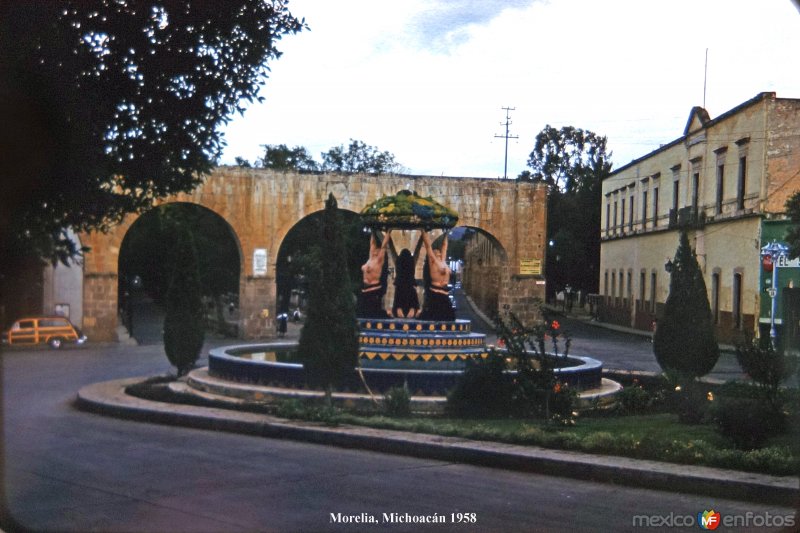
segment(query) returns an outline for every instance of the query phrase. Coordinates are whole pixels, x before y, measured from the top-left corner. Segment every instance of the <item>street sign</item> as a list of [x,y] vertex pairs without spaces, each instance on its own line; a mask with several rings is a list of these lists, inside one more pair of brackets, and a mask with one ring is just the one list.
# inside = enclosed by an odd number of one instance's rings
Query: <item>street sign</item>
[[520,275],[541,275],[542,271],[542,264],[541,260],[533,259],[521,259],[520,262]]

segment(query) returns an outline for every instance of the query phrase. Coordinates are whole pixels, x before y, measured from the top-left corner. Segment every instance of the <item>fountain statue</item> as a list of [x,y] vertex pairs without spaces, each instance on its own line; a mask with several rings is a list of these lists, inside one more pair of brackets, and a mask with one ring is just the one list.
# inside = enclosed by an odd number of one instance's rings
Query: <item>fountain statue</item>
[[[473,332],[471,321],[456,318],[450,297],[450,268],[447,261],[448,231],[458,223],[458,213],[429,198],[421,197],[412,191],[402,190],[396,194],[380,198],[362,210],[361,217],[365,230],[371,232],[369,256],[362,266],[362,286],[358,294],[357,317],[359,329],[359,367],[345,387],[352,391],[362,391],[365,385],[374,392],[384,392],[394,386],[406,386],[415,395],[442,396],[453,387],[470,358],[486,358],[489,353],[485,334]],[[209,356],[208,374],[214,378],[296,389],[306,387],[302,364],[270,360],[264,355],[275,349],[292,349],[287,343],[268,343],[259,345],[233,346],[212,350]],[[563,368],[556,369],[559,379],[581,390],[594,390],[601,386],[602,363],[591,358],[571,356],[563,360]],[[416,264],[424,246],[424,289],[421,302],[417,291]],[[433,231],[440,231],[440,247],[434,249]],[[393,294],[389,289],[389,271],[394,275]],[[397,254],[394,245],[404,246],[406,242],[410,245]],[[417,241],[413,252],[408,249],[415,236]]]

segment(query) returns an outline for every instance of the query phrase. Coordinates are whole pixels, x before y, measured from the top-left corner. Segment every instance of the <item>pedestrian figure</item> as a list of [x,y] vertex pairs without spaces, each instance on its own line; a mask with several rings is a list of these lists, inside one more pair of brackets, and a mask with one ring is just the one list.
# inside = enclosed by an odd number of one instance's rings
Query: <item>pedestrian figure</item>
[[277,331],[279,337],[284,337],[287,331],[288,315],[285,313],[281,313],[276,317],[277,321]]

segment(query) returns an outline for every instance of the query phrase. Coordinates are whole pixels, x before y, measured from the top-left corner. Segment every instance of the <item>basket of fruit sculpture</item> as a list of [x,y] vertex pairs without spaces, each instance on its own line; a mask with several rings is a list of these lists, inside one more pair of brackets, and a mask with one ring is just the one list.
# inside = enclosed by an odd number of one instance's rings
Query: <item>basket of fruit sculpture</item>
[[394,195],[385,196],[373,202],[361,211],[362,222],[366,227],[383,230],[396,228],[401,229],[450,229],[458,223],[458,214],[451,209],[437,202],[429,197],[420,197],[414,191],[403,190]]

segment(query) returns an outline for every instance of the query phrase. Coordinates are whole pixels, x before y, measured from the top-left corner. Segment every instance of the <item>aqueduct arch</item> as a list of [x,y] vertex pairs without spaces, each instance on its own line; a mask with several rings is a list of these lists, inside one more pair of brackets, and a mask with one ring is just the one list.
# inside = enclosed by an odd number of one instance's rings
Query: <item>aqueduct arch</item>
[[[546,188],[540,185],[512,180],[392,175],[294,173],[235,167],[218,167],[192,193],[175,195],[159,203],[186,202],[199,204],[213,211],[228,223],[241,249],[240,300],[240,335],[248,339],[273,336],[275,330],[273,321],[276,298],[275,262],[279,248],[290,229],[301,219],[324,208],[324,203],[330,192],[337,198],[339,208],[357,212],[376,198],[408,188],[423,196],[430,196],[459,212],[459,225],[478,228],[493,236],[507,253],[507,261],[499,280],[498,306],[507,305],[524,320],[534,317],[533,299],[544,297],[544,259],[546,235]],[[116,341],[118,263],[121,243],[126,233],[138,216],[130,215],[105,234],[98,232],[79,236],[82,242],[91,249],[84,259],[84,328],[92,340]]]

